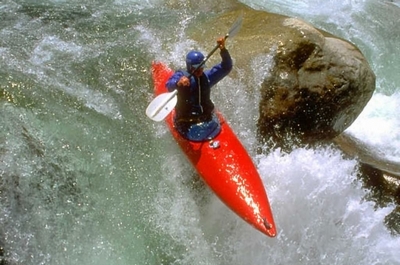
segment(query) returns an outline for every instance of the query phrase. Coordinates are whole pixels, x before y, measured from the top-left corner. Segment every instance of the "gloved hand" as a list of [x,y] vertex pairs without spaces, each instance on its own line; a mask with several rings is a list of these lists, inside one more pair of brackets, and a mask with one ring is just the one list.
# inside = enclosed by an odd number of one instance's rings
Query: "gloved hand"
[[182,76],[177,83],[177,86],[180,87],[188,87],[190,85],[190,81],[188,77],[184,76]]
[[226,49],[225,48],[225,37],[222,37],[217,40],[217,44],[219,45],[220,50]]

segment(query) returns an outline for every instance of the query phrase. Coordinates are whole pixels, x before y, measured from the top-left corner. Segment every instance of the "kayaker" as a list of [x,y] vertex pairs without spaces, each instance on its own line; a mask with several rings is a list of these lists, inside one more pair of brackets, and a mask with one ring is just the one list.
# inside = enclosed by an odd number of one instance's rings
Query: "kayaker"
[[181,133],[188,138],[190,138],[191,125],[210,122],[217,119],[214,113],[214,105],[210,97],[210,89],[231,72],[232,66],[232,60],[230,55],[225,46],[225,38],[219,38],[217,41],[220,50],[220,54],[222,61],[208,70],[204,70],[204,65],[198,68],[205,58],[201,52],[194,50],[190,51],[186,57],[186,71],[181,70],[176,71],[167,81],[166,86],[170,92],[178,90],[174,121],[176,126]]

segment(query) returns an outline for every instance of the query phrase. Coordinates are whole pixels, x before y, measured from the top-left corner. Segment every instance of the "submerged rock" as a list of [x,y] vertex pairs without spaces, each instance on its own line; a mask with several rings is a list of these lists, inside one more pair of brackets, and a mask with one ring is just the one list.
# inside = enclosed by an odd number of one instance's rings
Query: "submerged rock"
[[[345,132],[333,139],[333,141],[344,153],[353,158],[357,158],[361,163],[369,165],[371,167],[381,171],[383,176],[387,176],[389,177],[386,179],[393,178],[400,180],[400,162],[392,161],[386,158],[384,154],[373,149],[375,148],[369,146],[365,143],[351,135]],[[398,182],[396,186],[400,186],[400,182]],[[396,184],[391,181],[388,181],[394,184]]]
[[369,190],[365,199],[374,202],[379,208],[387,207],[394,204],[398,206],[394,210],[385,217],[385,224],[393,235],[400,235],[400,163],[396,161],[391,161],[385,158],[384,154],[381,154],[366,144],[347,133],[343,133],[334,139],[333,141],[346,155],[359,161],[359,176],[365,188]]

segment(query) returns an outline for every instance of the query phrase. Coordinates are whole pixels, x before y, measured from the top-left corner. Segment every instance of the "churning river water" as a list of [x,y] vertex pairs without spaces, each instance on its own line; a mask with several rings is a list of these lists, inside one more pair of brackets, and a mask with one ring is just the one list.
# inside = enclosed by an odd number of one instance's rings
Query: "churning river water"
[[[143,114],[152,97],[152,82],[149,70],[151,60],[161,60],[174,65],[180,64],[186,51],[196,43],[185,35],[185,28],[191,21],[216,16],[192,8],[186,1],[177,0],[173,6],[166,1],[110,0],[0,0],[0,246],[7,264],[37,265],[42,264],[84,265],[167,264],[181,265],[196,264],[226,265],[303,264],[364,264],[400,264],[400,237],[391,234],[383,219],[395,206],[376,207],[375,203],[366,199],[367,190],[358,179],[359,170],[357,161],[345,157],[341,151],[329,146],[317,148],[299,148],[288,154],[278,150],[262,155],[255,152],[257,146],[255,120],[258,111],[247,107],[246,100],[237,92],[246,85],[231,77],[225,78],[214,92],[215,101],[254,158],[268,193],[278,229],[277,238],[267,238],[230,212],[202,183],[162,124],[152,122]],[[398,113],[400,102],[400,1],[359,0],[333,1],[313,0],[309,1],[247,0],[241,2],[256,9],[302,18],[316,26],[355,43],[363,52],[377,76],[376,92],[362,113],[347,132],[365,142],[391,160],[400,162],[400,119]]]

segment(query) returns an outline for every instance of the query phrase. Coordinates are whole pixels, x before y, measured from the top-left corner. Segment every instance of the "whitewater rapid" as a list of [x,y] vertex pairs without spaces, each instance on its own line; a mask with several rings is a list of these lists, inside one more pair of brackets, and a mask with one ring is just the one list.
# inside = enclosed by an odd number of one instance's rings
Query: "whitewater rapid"
[[[279,150],[261,154],[256,151],[263,148],[256,140],[257,108],[249,108],[257,103],[258,95],[243,94],[249,84],[245,79],[228,76],[214,92],[213,99],[253,157],[267,190],[278,229],[277,238],[267,238],[229,211],[204,185],[174,142],[163,124],[150,121],[143,114],[152,97],[152,83],[149,70],[151,60],[160,60],[177,67],[182,65],[183,51],[201,46],[187,36],[185,31],[194,20],[216,16],[193,8],[196,2],[130,1],[18,1],[7,0],[0,3],[0,170],[0,243],[9,264],[204,264],[218,265],[263,264],[400,264],[399,237],[392,234],[385,224],[385,217],[397,206],[390,203],[382,207],[367,198],[370,191],[361,182],[358,160],[347,157],[333,145],[314,148],[297,148],[289,154]],[[390,160],[399,162],[400,122],[396,107],[399,106],[400,38],[398,1],[282,1],[247,0],[242,2],[254,8],[301,18],[316,26],[355,43],[365,55],[377,76],[376,92],[364,110],[347,132],[360,139]],[[254,57],[251,63],[254,68],[271,59]],[[261,72],[253,71],[253,84],[257,84]]]

